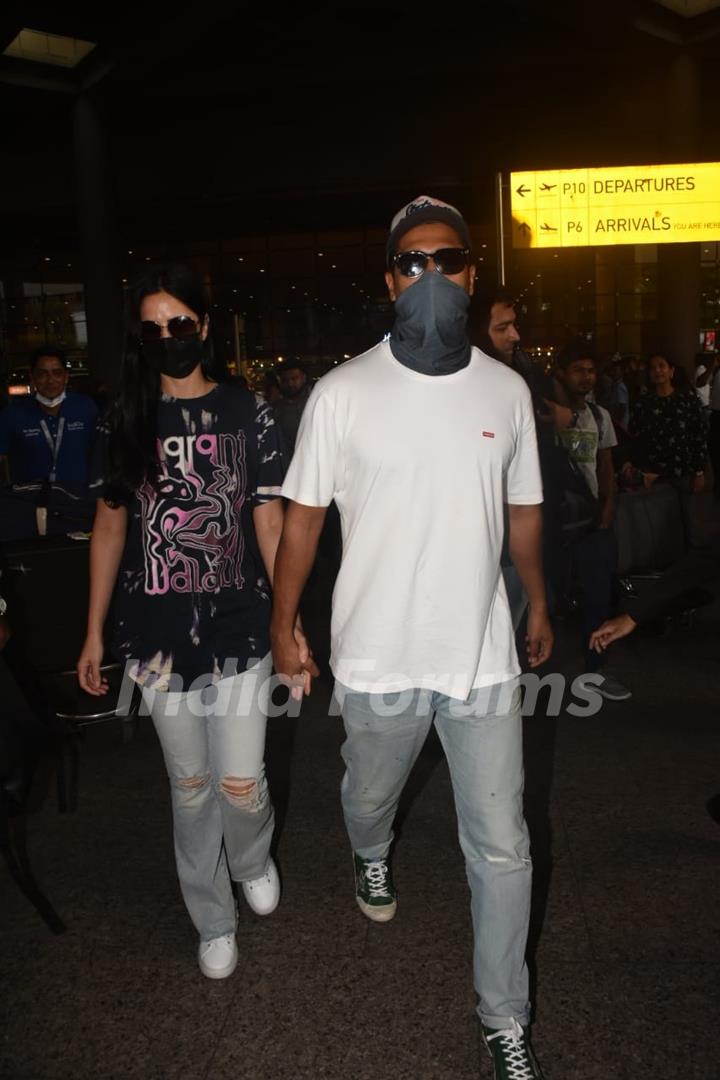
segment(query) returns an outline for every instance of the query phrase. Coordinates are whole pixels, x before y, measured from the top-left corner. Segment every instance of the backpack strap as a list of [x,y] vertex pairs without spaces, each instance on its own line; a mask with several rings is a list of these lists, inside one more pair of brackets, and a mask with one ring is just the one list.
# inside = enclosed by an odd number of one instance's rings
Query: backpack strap
[[590,409],[598,429],[599,440],[602,440],[604,432],[604,422],[601,410],[597,404],[587,399],[586,403]]

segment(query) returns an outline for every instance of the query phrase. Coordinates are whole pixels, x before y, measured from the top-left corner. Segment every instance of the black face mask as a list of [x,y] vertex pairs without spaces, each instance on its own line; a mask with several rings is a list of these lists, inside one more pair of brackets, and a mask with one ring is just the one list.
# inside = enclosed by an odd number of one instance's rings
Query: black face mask
[[425,375],[443,375],[453,373],[467,366],[470,360],[471,348],[466,329],[470,297],[466,290],[436,271],[426,271],[418,281],[402,293],[395,302],[395,321],[390,340],[391,351],[396,359],[405,366]]
[[162,374],[174,379],[183,379],[190,375],[202,360],[203,356],[203,343],[199,336],[194,335],[184,339],[166,338],[142,343],[142,355],[150,365]]

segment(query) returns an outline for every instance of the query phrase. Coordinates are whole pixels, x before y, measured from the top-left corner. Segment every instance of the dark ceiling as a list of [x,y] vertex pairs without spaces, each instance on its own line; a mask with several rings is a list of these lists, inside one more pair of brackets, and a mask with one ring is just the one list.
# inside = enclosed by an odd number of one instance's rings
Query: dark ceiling
[[[26,4],[0,16],[2,49],[25,27],[97,41],[97,47],[73,73],[0,56],[0,119],[4,154],[0,178],[0,223],[6,252],[39,245],[76,245],[73,116],[78,95],[90,96],[102,115],[108,151],[110,198],[123,240],[162,238],[179,229],[197,239],[266,231],[383,225],[397,206],[422,190],[453,198],[478,222],[491,215],[493,175],[498,170],[678,160],[684,149],[703,161],[720,157],[720,112],[716,105],[717,10],[686,19],[649,0],[549,3],[528,0],[476,1],[471,5],[348,3],[329,9],[300,4],[243,6],[212,1],[188,9],[156,2],[145,9],[113,7],[107,17],[70,11],[67,5]],[[696,131],[682,132],[673,112],[671,71],[682,53],[698,59],[697,99],[705,103]]]

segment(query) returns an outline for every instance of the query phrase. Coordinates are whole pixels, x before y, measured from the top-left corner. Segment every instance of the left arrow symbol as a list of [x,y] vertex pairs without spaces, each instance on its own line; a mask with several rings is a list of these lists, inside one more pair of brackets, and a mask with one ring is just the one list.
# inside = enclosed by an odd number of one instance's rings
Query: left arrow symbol
[[522,197],[529,193],[530,193],[531,189],[521,184],[518,189],[516,189],[518,195]]

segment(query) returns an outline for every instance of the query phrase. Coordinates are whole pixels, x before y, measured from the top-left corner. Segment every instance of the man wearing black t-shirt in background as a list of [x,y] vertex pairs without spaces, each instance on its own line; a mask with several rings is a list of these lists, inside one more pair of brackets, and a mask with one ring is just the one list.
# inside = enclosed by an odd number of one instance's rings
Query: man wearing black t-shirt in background
[[282,433],[288,453],[292,457],[302,415],[312,390],[312,383],[302,362],[298,360],[287,360],[276,368],[282,395],[272,406],[276,421]]

